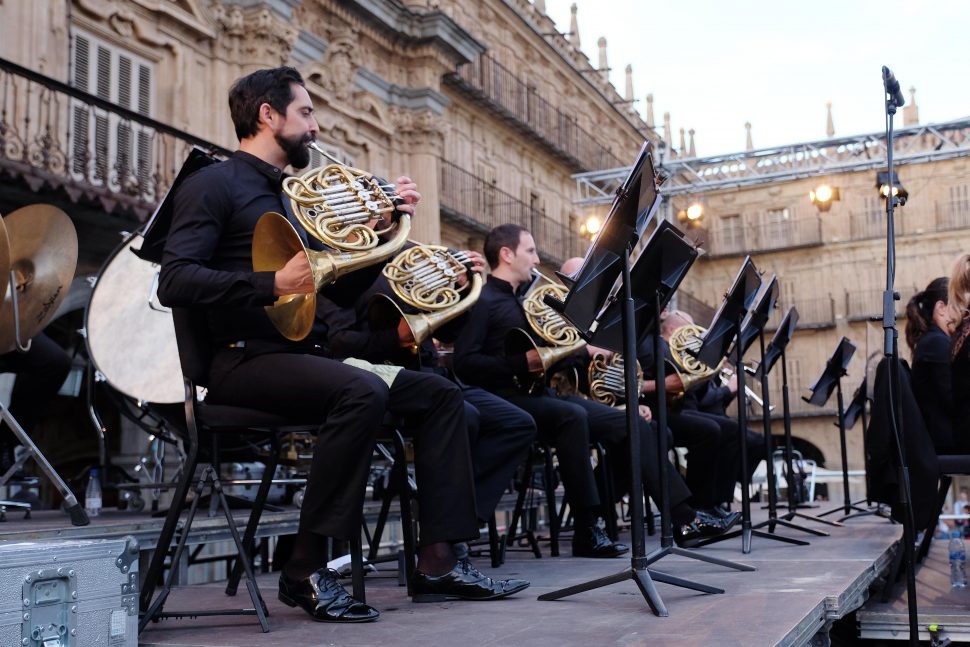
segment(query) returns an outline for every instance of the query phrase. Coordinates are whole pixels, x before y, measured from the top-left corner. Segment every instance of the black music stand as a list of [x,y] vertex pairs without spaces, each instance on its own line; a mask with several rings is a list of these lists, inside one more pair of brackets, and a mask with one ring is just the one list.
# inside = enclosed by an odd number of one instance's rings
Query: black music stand
[[844,401],[841,379],[847,374],[847,368],[856,349],[856,345],[846,337],[842,337],[832,356],[827,362],[822,373],[810,388],[811,396],[802,399],[807,403],[820,407],[824,406],[834,390],[837,395],[837,409],[842,467],[842,474],[844,501],[843,505],[819,514],[820,518],[843,510],[846,516],[853,511],[865,511],[853,505],[850,497],[847,458],[847,450]]
[[[652,160],[649,155],[649,144],[645,143],[637,164],[619,191],[601,235],[595,241],[564,302],[548,300],[549,305],[563,314],[588,341],[603,345],[612,337],[601,338],[596,333],[604,316],[603,332],[616,328],[621,332],[623,353],[628,359],[636,356],[636,312],[640,311],[642,323],[657,321],[660,309],[670,298],[696,257],[697,250],[668,223],[661,223],[637,259],[638,279],[646,282],[634,284],[630,264],[631,250],[638,240],[635,236],[643,214],[655,212],[659,202],[654,181]],[[708,593],[723,593],[722,589],[700,584],[648,569],[645,545],[638,412],[636,406],[627,406],[626,412],[631,474],[631,529],[633,548],[630,568],[615,574],[541,595],[537,598],[544,601],[555,600],[632,579],[655,615],[665,617],[669,614],[654,584],[654,580]],[[636,403],[638,394],[635,361],[624,361],[625,390],[627,403]],[[651,185],[654,202],[643,207],[642,196],[652,192],[645,185]],[[622,298],[614,289],[618,276],[621,280]],[[641,200],[634,202],[630,189],[635,187]],[[634,294],[640,308],[634,307]],[[666,455],[659,457],[662,466]]]
[[841,521],[856,517],[872,515],[880,515],[880,509],[878,505],[873,503],[871,495],[871,484],[869,472],[870,457],[869,450],[867,405],[869,401],[867,386],[868,378],[864,377],[854,394],[845,412],[845,427],[847,431],[853,428],[858,419],[862,420],[863,446],[865,470],[865,487],[866,497],[852,502],[853,507],[865,504],[864,510],[855,512],[839,519]]
[[[762,285],[760,275],[749,255],[740,268],[732,286],[719,307],[709,328],[702,337],[702,345],[694,355],[702,363],[708,366],[715,366],[733,350],[738,382],[738,393],[744,393],[745,387],[744,381],[742,324]],[[746,554],[751,552],[751,540],[753,535],[793,544],[805,544],[801,541],[753,529],[751,518],[750,495],[750,480],[747,451],[747,409],[740,401],[737,408],[739,453],[740,458],[742,506],[741,529],[701,541],[698,545],[703,546],[740,536],[742,537],[742,552]],[[754,326],[755,319],[748,322]]]
[[784,457],[786,464],[787,498],[788,512],[780,517],[779,520],[790,521],[798,517],[834,526],[841,527],[841,523],[800,512],[799,509],[817,507],[808,503],[799,503],[796,498],[796,485],[794,479],[792,426],[791,420],[790,393],[787,370],[786,349],[795,332],[799,315],[796,307],[791,306],[777,329],[756,372],[756,376],[765,379],[780,358],[782,369],[782,394],[785,446]]
[[[767,526],[769,533],[774,533],[777,525],[819,536],[828,536],[825,532],[801,526],[786,519],[779,519],[777,512],[778,495],[774,463],[774,445],[771,431],[770,398],[767,372],[761,372],[760,381],[762,397],[762,418],[766,466],[767,503],[768,519],[752,526],[753,531]],[[740,335],[741,353],[742,357],[755,338],[759,339],[760,357],[759,366],[764,364],[766,354],[765,327],[777,303],[779,288],[777,277],[772,275],[752,309]],[[801,542],[801,545],[808,545],[808,542]]]
[[[693,550],[681,549],[674,543],[668,484],[669,464],[665,459],[659,461],[660,492],[654,493],[661,515],[661,528],[660,547],[646,556],[646,563],[650,565],[669,555],[677,555],[743,571],[752,571],[756,569],[749,565],[708,556]],[[631,271],[631,281],[634,286],[647,285],[657,277],[668,275],[678,262],[672,254],[662,258],[642,253]],[[664,304],[650,303],[645,299],[635,300],[635,312],[636,330],[640,331],[640,338],[648,333],[652,335],[654,348],[661,348],[661,326],[659,317]],[[611,304],[604,312],[595,339],[598,346],[618,350],[622,325],[622,318],[616,304]],[[666,457],[668,453],[667,435],[659,431],[667,429],[667,415],[665,385],[662,379],[657,379],[657,403],[656,419],[658,427],[657,442],[658,457]],[[665,236],[675,236],[682,239],[682,234],[669,222],[660,222],[648,245],[659,239],[661,245]],[[662,353],[656,352],[654,371],[659,375],[663,374],[665,360]],[[686,274],[687,266],[682,271]]]

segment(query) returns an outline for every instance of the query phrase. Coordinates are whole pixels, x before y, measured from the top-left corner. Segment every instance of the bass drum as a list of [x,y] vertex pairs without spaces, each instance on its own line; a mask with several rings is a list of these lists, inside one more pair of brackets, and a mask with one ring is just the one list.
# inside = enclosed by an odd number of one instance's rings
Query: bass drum
[[184,403],[184,389],[171,311],[159,304],[156,295],[159,266],[136,256],[132,250],[140,248],[144,238],[139,234],[134,234],[124,241],[103,266],[97,278],[85,316],[86,341],[89,356],[95,367],[113,388],[136,400],[159,404]]

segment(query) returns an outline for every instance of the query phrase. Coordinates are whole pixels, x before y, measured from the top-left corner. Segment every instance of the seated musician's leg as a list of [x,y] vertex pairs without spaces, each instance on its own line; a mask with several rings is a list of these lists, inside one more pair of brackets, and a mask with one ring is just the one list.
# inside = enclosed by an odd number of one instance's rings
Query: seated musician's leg
[[294,422],[324,421],[318,433],[293,552],[280,577],[280,599],[289,605],[299,605],[316,620],[332,622],[361,622],[375,619],[379,614],[376,610],[351,598],[337,581],[335,573],[326,569],[326,538],[331,537],[346,540],[359,533],[366,482],[375,436],[386,410],[389,389],[379,377],[336,361],[316,356],[292,354],[266,354],[247,359],[244,350],[230,349],[221,353],[214,362],[209,397],[213,403],[261,408],[294,418]]
[[486,521],[492,514],[536,435],[536,426],[530,415],[503,399],[477,387],[465,387],[461,390],[467,404],[473,405],[479,420],[477,437],[472,442],[472,458],[475,475],[476,503],[479,522]]
[[482,574],[466,559],[458,560],[452,547],[456,543],[477,538],[479,534],[476,512],[472,462],[464,413],[464,401],[459,386],[435,374],[402,370],[396,377],[390,390],[389,412],[404,419],[404,432],[414,440],[415,468],[418,491],[420,535],[417,570],[412,584],[416,601],[435,601],[443,599],[494,599],[508,596],[525,588],[530,584],[522,580],[494,580]]

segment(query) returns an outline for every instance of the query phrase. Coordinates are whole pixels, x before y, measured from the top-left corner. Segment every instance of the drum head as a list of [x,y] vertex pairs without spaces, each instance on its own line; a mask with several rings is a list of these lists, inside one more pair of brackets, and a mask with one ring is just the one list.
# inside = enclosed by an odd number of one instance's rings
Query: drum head
[[159,305],[154,294],[157,284],[158,265],[138,258],[132,251],[142,244],[142,235],[133,235],[115,251],[98,276],[86,314],[87,346],[91,360],[110,385],[122,393],[137,400],[160,404],[184,402],[184,389],[171,311]]

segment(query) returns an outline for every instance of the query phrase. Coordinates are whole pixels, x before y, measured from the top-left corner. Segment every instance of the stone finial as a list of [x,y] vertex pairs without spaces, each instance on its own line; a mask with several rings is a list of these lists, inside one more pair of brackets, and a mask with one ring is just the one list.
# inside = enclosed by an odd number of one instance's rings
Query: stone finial
[[835,132],[833,119],[832,112],[832,103],[827,101],[826,106],[827,110],[826,129],[826,135],[830,138],[834,136]]
[[751,128],[752,130],[752,125],[749,121],[744,124],[746,131],[746,150],[749,151],[754,150],[752,136]]
[[688,131],[689,137],[688,158],[696,158],[695,137],[695,129],[691,128]]
[[648,128],[653,129],[655,126],[653,104],[653,97],[652,93],[646,95],[646,123]]
[[672,149],[673,148],[673,144],[671,126],[671,118],[669,112],[664,112],[664,140],[669,148]]
[[633,76],[632,65],[628,64],[625,69],[625,100],[629,103],[632,109],[634,99],[633,88]]
[[534,8],[542,14],[546,14],[546,5],[545,0],[534,0]]
[[687,155],[687,150],[685,136],[685,129],[680,127],[679,131],[680,137],[680,142],[679,149],[681,158],[685,158]]
[[577,12],[578,8],[576,3],[571,4],[571,13],[569,33],[569,41],[574,48],[578,50],[580,49],[580,38],[579,34]]
[[915,125],[919,124],[918,107],[915,97],[916,87],[910,87],[910,99],[903,108],[903,118],[905,126]]
[[598,69],[604,82],[608,81],[609,69],[607,57],[607,39],[604,37],[600,37],[597,42],[599,51],[598,62]]

